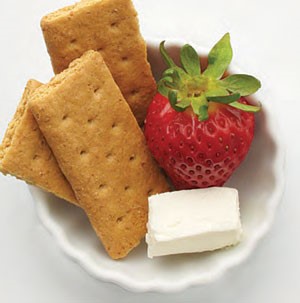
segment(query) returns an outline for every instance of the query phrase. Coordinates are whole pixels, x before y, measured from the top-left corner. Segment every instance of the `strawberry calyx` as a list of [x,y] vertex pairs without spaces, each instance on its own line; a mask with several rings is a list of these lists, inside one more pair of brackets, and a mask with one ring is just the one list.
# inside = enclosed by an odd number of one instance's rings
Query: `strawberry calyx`
[[243,96],[248,96],[256,92],[261,86],[260,81],[252,76],[244,74],[236,74],[223,77],[223,76],[231,61],[233,55],[229,33],[226,33],[215,45],[208,54],[208,66],[202,73],[201,69],[199,56],[193,47],[188,44],[184,45],[180,51],[180,59],[182,67],[177,66],[164,47],[165,41],[162,41],[160,45],[160,52],[164,61],[168,67],[164,72],[161,79],[158,83],[158,89],[159,93],[168,98],[173,109],[180,112],[184,111],[188,108],[192,108],[193,112],[197,115],[199,120],[203,121],[208,119],[208,107],[210,101],[225,104],[247,112],[259,112],[260,106],[249,105],[243,104],[237,101]]

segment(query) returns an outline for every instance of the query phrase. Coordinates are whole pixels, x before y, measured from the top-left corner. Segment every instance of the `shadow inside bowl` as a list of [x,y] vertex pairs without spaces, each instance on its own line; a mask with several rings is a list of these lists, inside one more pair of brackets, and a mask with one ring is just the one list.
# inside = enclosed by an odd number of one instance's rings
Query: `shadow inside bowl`
[[230,187],[234,187],[239,190],[241,214],[242,222],[245,227],[244,232],[250,231],[262,221],[269,206],[270,194],[274,191],[276,184],[274,165],[277,154],[277,146],[271,134],[268,126],[269,124],[268,117],[264,109],[256,115],[256,121],[255,136],[248,154],[246,158],[225,185]]

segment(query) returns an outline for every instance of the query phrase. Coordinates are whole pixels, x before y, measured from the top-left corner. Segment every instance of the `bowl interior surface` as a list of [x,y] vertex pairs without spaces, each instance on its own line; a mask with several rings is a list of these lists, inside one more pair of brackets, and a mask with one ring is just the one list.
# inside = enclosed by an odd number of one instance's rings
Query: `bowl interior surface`
[[[231,178],[225,185],[239,189],[242,224],[244,233],[242,241],[238,246],[207,253],[179,255],[148,259],[146,252],[146,245],[144,241],[123,260],[113,261],[107,255],[89,223],[88,219],[82,210],[34,187],[29,187],[36,203],[39,216],[46,227],[54,236],[65,253],[79,263],[91,274],[97,278],[107,281],[115,282],[125,288],[135,291],[163,291],[168,292],[181,290],[189,286],[209,282],[220,276],[225,270],[243,261],[254,248],[257,242],[267,230],[270,225],[283,189],[283,177],[280,173],[283,165],[283,153],[278,138],[272,130],[276,124],[267,106],[256,117],[256,124],[255,137],[248,156]],[[149,42],[148,47],[148,55],[155,77],[158,78],[165,67],[158,50],[158,42]],[[173,55],[178,55],[180,44],[175,42],[168,48]],[[259,95],[259,100],[264,100],[264,95]]]

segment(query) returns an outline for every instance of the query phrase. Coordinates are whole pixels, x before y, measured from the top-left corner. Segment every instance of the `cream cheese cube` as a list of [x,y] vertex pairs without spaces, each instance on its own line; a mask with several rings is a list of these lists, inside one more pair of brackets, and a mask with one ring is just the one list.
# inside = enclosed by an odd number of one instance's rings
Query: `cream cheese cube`
[[242,232],[240,217],[238,193],[237,189],[222,187],[213,187],[211,188],[176,191],[167,193],[159,194],[149,197],[149,210],[146,239],[148,246],[148,258],[166,255],[210,251],[237,244],[240,240]]

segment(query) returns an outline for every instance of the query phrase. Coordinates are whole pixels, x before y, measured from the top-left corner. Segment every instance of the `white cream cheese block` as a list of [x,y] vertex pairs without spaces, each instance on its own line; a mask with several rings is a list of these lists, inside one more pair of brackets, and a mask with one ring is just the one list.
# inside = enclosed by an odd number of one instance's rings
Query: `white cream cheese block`
[[149,210],[146,239],[148,246],[148,257],[152,258],[158,256],[185,253],[189,253],[210,251],[237,244],[240,240],[242,232],[240,217],[238,192],[236,189],[223,187],[212,187],[212,188],[177,191],[154,195],[149,198]]

